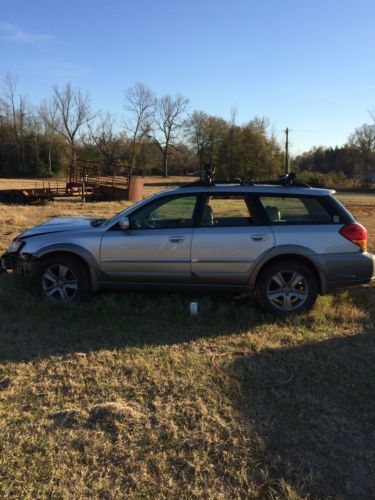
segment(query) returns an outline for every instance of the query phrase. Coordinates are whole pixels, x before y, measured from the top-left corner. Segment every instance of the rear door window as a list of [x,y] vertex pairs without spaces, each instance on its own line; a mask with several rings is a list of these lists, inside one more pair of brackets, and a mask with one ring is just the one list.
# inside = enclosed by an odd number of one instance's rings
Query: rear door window
[[254,224],[254,220],[251,213],[248,199],[246,195],[238,194],[216,194],[206,197],[201,218],[200,227],[228,227],[249,226]]
[[287,196],[260,196],[259,199],[268,219],[271,224],[319,224],[338,223],[339,220],[335,221],[334,218],[325,207],[317,198],[309,197]]

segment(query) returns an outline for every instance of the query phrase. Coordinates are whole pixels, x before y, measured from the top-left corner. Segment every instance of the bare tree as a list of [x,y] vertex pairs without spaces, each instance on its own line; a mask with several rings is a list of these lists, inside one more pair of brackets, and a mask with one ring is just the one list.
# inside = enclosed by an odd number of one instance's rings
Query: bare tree
[[11,122],[13,126],[15,137],[18,138],[18,124],[16,106],[16,94],[17,80],[14,76],[9,73],[7,73],[4,79],[3,93],[0,99],[0,103],[6,115]]
[[229,132],[229,124],[223,119],[213,116],[208,115],[201,111],[195,111],[190,117],[186,124],[188,128],[189,141],[193,146],[198,157],[200,168],[200,173],[202,176],[203,164],[209,163],[220,169],[217,172],[224,175],[223,166],[223,153],[227,148]]
[[42,111],[44,118],[51,129],[64,137],[70,145],[72,165],[76,166],[76,141],[78,132],[83,126],[91,121],[94,117],[90,110],[90,100],[87,94],[82,92],[79,88],[73,88],[71,84],[67,83],[61,90],[56,84],[53,88],[53,94],[49,103],[47,103]]
[[364,188],[368,189],[372,171],[375,167],[375,124],[364,124],[357,128],[349,138],[348,142],[349,146],[353,147],[360,155],[361,167],[361,175],[363,180]]
[[96,125],[88,124],[88,135],[81,138],[87,147],[93,145],[100,155],[107,169],[111,171],[114,175],[116,166],[121,158],[122,154],[123,138],[115,132],[115,119],[112,114],[108,113],[103,114],[98,114]]
[[172,154],[178,139],[178,133],[181,129],[183,125],[183,116],[186,110],[188,102],[188,99],[180,95],[173,97],[167,95],[157,100],[152,129],[150,134],[150,138],[162,154],[163,162],[163,173],[164,177],[168,177],[168,159],[171,153]]
[[189,117],[185,124],[188,136],[188,140],[194,148],[198,159],[200,177],[203,173],[203,167],[205,159],[205,156],[209,140],[207,134],[207,129],[208,115],[202,111],[194,111]]
[[141,83],[136,83],[133,87],[128,89],[125,93],[125,109],[128,113],[126,124],[126,128],[130,135],[131,148],[130,159],[130,164],[133,169],[136,165],[137,159],[140,152],[140,146],[143,140],[150,131],[152,118],[154,114],[156,101],[154,93]]
[[33,107],[31,111],[26,118],[26,128],[28,132],[29,136],[29,140],[32,139],[34,144],[34,148],[35,155],[34,159],[35,163],[35,172],[39,174],[40,172],[40,146],[41,126],[41,122],[40,117]]
[[241,131],[240,127],[237,127],[236,122],[237,118],[238,110],[237,106],[233,105],[230,111],[230,118],[228,132],[228,137],[227,146],[228,150],[227,154],[229,174],[231,178],[235,177],[238,166],[238,159],[236,153],[238,149],[240,141]]
[[13,131],[17,155],[17,164],[23,169],[25,162],[24,140],[25,134],[25,122],[27,111],[27,104],[26,99],[23,95],[16,96],[17,88],[17,78],[9,73],[5,76],[2,96],[0,96],[0,106],[12,127]]
[[52,100],[48,101],[44,100],[40,103],[39,114],[43,127],[43,132],[46,142],[48,146],[48,172],[49,176],[52,176],[52,150],[54,142],[55,136],[55,131],[59,129],[59,117],[57,108],[54,104]]

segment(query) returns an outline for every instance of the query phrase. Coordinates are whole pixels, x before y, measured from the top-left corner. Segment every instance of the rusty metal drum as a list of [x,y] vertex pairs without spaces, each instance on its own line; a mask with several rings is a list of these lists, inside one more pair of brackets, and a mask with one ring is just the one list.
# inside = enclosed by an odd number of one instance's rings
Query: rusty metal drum
[[144,178],[140,176],[133,176],[129,178],[129,185],[128,200],[132,202],[137,202],[143,200]]

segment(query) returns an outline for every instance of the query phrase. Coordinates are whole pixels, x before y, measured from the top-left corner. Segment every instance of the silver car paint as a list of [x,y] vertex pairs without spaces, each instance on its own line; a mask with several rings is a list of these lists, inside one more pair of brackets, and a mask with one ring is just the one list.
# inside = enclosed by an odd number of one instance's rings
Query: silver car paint
[[195,281],[199,283],[217,284],[247,285],[252,268],[262,254],[272,248],[275,243],[274,233],[270,227],[262,226],[246,226],[244,227],[215,227],[195,228],[193,237],[191,255],[191,270]]
[[42,235],[49,233],[53,233],[69,231],[75,231],[73,230],[81,231],[92,228],[91,222],[98,218],[88,217],[57,217],[46,221],[25,231],[19,235],[20,238],[33,236]]
[[[273,257],[285,254],[299,255],[308,259],[316,266],[321,277],[322,291],[326,289],[327,281],[339,280],[340,276],[355,277],[370,273],[375,265],[375,260],[371,255],[362,253],[358,247],[338,234],[341,225],[300,225],[280,226],[276,225],[222,228],[217,227],[188,229],[161,230],[111,231],[121,218],[129,215],[152,199],[164,196],[210,192],[263,193],[325,196],[333,194],[333,190],[270,186],[224,186],[186,188],[158,193],[118,214],[99,227],[91,226],[92,217],[66,217],[53,219],[24,232],[20,236],[26,240],[21,252],[25,256],[40,258],[54,252],[69,252],[79,255],[89,265],[95,289],[105,284],[146,283],[223,285],[254,286],[260,268]],[[346,271],[349,261],[352,267],[350,273]],[[342,255],[343,259],[334,257]],[[335,266],[336,261],[342,263]],[[330,262],[329,268],[325,263]]]
[[191,282],[191,245],[193,229],[189,228],[179,228],[177,229],[141,229],[122,231],[110,231],[104,232],[101,244],[101,254],[100,261],[105,281],[130,282],[166,282],[187,283]]
[[343,237],[339,234],[342,224],[316,224],[305,225],[301,224],[295,225],[277,225],[275,224],[271,226],[275,236],[276,246],[287,245],[294,245],[298,246],[302,243],[304,247],[310,248],[310,253],[328,254],[333,253],[347,253],[360,252],[360,248],[356,245]]

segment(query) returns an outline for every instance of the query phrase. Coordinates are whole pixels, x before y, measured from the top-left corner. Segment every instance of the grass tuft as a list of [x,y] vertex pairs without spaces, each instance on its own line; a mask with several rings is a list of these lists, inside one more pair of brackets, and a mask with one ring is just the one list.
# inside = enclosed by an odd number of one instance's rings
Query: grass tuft
[[147,422],[147,417],[138,410],[135,405],[127,404],[122,401],[118,401],[114,402],[106,402],[92,406],[89,410],[89,422],[93,424],[99,423],[120,423],[127,426],[128,428],[135,427],[143,427]]

